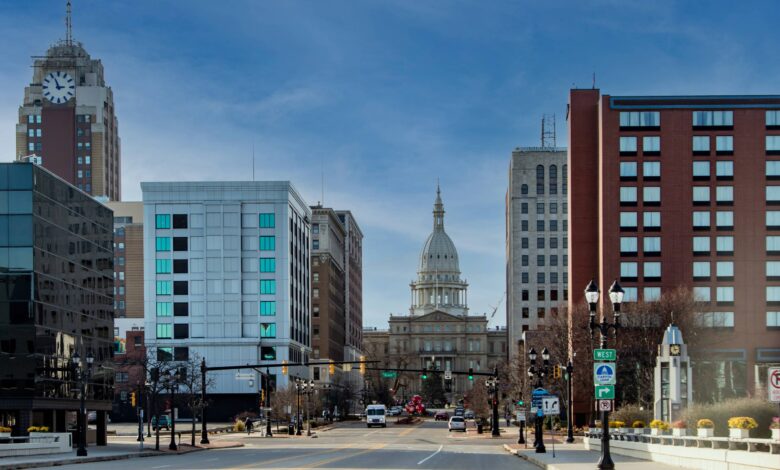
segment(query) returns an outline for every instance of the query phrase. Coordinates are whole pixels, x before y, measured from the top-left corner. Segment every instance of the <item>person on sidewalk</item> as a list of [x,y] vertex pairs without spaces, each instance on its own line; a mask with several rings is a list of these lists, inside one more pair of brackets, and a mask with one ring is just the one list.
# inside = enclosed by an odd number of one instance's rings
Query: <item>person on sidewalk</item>
[[250,417],[248,415],[245,419],[245,428],[247,432],[247,435],[250,435],[252,431],[253,427],[253,423]]

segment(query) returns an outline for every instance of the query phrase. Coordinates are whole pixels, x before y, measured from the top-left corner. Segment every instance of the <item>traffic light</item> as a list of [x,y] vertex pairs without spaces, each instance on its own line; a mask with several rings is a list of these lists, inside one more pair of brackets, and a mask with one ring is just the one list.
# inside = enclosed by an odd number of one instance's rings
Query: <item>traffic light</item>
[[561,370],[561,366],[559,365],[554,365],[553,374],[553,378],[556,379],[560,379],[562,375]]
[[428,377],[427,372],[427,368],[423,368],[422,372],[421,377],[422,380],[426,380]]
[[288,368],[287,363],[289,362],[286,360],[282,360],[282,374],[284,375],[288,375]]
[[365,375],[366,371],[365,356],[360,356],[359,361],[360,359],[360,373],[361,375]]
[[260,405],[261,407],[265,406],[265,390],[261,390],[260,393]]
[[137,403],[136,400],[136,392],[134,391],[132,392],[131,393],[131,406],[135,407]]
[[333,360],[330,360],[329,367],[329,373],[331,376],[335,375],[336,368],[335,364]]
[[524,401],[522,398],[518,400],[517,403],[518,406],[524,406]]
[[473,368],[469,368],[468,373],[468,379],[469,381],[473,381],[474,379],[473,372]]

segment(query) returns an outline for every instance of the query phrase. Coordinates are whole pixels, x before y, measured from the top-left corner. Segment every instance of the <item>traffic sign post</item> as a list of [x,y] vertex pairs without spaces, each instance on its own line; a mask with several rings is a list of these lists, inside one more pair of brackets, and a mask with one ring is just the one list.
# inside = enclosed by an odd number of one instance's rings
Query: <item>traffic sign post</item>
[[527,421],[526,420],[526,412],[524,411],[517,411],[516,414],[516,419],[518,422],[518,423]]
[[444,375],[444,379],[447,380],[452,380],[452,371],[448,369],[449,370],[445,370]]
[[616,364],[613,362],[596,362],[593,367],[594,373],[594,383],[598,385],[615,385],[616,381],[615,374],[616,376]]
[[595,349],[593,352],[593,358],[595,361],[612,362],[616,361],[616,349]]
[[557,396],[551,396],[549,397],[544,397],[542,400],[542,408],[541,410],[544,416],[560,415],[560,404],[559,400]]
[[768,396],[770,402],[780,402],[780,367],[770,367],[767,372]]
[[601,400],[613,400],[615,397],[615,385],[596,385],[594,389],[594,398]]
[[598,405],[598,411],[604,411],[608,412],[612,410],[612,400],[598,400],[597,407]]

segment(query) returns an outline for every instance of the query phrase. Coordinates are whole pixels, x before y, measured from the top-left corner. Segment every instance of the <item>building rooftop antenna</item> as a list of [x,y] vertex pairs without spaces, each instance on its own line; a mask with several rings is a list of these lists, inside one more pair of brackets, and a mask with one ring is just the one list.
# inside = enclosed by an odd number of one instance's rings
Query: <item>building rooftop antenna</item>
[[556,148],[556,131],[555,114],[546,114],[542,116],[541,137],[541,148]]
[[72,22],[71,7],[71,3],[69,0],[66,5],[66,15],[65,19],[66,31],[66,36],[65,41],[68,46],[72,45]]

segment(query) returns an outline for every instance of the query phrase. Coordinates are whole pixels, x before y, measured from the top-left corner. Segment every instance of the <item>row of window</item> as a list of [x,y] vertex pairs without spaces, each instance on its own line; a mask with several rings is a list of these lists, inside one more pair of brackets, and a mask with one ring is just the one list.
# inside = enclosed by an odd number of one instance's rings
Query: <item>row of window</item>
[[31,115],[27,115],[27,121],[30,125],[35,123],[40,124],[42,123],[42,116],[39,114],[29,114]]
[[[622,156],[627,156],[636,155],[638,147],[638,136],[621,136],[619,139],[619,151]],[[700,155],[709,154],[711,149],[711,136],[692,136],[692,148],[694,155]],[[656,155],[660,155],[660,137],[656,136],[644,136],[642,139],[642,146],[643,154],[651,156]],[[733,154],[733,136],[715,136],[715,149],[717,154],[728,155]],[[765,150],[770,153],[775,152],[780,152],[780,136],[765,136]]]
[[[545,232],[545,220],[536,220],[536,232]],[[549,231],[555,232],[559,230],[558,220],[549,220]],[[529,231],[529,220],[521,220],[521,231]],[[561,225],[564,232],[568,231],[568,220],[563,220]]]
[[[551,195],[558,195],[558,176],[557,165],[550,165],[548,173],[549,173],[549,184],[548,193]],[[544,195],[545,177],[545,170],[543,165],[537,165],[536,170],[536,195]],[[562,194],[566,196],[568,188],[568,184],[567,165],[562,165]],[[528,193],[528,189],[527,185],[521,185],[521,192],[524,196]]]
[[[559,246],[558,239],[557,237],[553,237],[549,239],[549,249],[557,249]],[[544,237],[537,237],[536,248],[538,249],[544,249],[546,244]],[[525,249],[529,249],[529,238],[523,237],[521,240],[521,248]],[[568,248],[568,238],[563,236],[562,248]]]
[[31,128],[29,129],[28,130],[28,137],[42,137],[42,129],[40,128],[35,129]]
[[[554,289],[549,291],[549,297],[548,295],[548,291],[540,288],[537,292],[536,301],[545,301],[549,298],[550,301],[557,301],[561,300],[559,297],[559,291]],[[521,290],[521,301],[529,301],[529,290]],[[567,301],[568,299],[568,289],[563,288],[562,293],[562,300]]]
[[[559,283],[559,272],[549,272],[549,283],[554,285]],[[547,273],[543,272],[537,272],[537,284],[546,284]],[[529,283],[529,272],[521,272],[521,283],[525,284]],[[564,272],[562,277],[564,284],[567,280],[567,274],[568,273]]]
[[[164,323],[157,323],[156,328],[156,339],[185,339],[189,338],[189,325],[185,323],[180,324]],[[260,323],[260,338],[276,338],[276,323]]]
[[[642,166],[643,172],[643,178],[647,180],[659,180],[661,176],[661,166],[660,162],[643,162]],[[638,166],[636,162],[620,162],[619,170],[621,179],[636,179]]]
[[[621,128],[660,128],[660,112],[656,111],[628,111],[619,113],[619,124]],[[733,127],[733,111],[692,111],[692,125],[695,127]],[[766,120],[767,126],[774,126],[778,119],[776,111],[766,111]]]
[[[558,214],[558,202],[550,202],[548,206],[549,210],[549,214]],[[545,202],[536,202],[536,214],[545,214]],[[528,214],[529,207],[527,203],[523,202],[521,205],[521,214]],[[568,203],[564,201],[561,205],[562,210],[562,214],[568,214]]]
[[[189,316],[189,303],[185,302],[157,301],[156,304],[156,316],[159,317],[182,316]],[[259,315],[264,316],[272,316],[276,315],[276,301],[260,301]],[[160,284],[158,281],[158,295],[166,295],[164,294],[160,294]]]
[[[545,318],[546,314],[546,307],[537,307],[537,318]],[[522,307],[521,312],[522,318],[529,318],[529,307]],[[553,316],[557,316],[558,312],[558,307],[550,307],[550,314]],[[527,331],[527,325],[523,325],[523,331]]]
[[[545,267],[545,255],[537,255],[536,267]],[[549,266],[558,266],[558,255],[549,255]],[[521,266],[529,266],[529,255],[521,255]],[[568,255],[564,254],[562,257],[562,266],[568,266]]]
[[77,156],[77,164],[80,165],[84,164],[89,165],[91,164],[91,158],[90,154],[85,156]]
[[[160,229],[184,229],[188,228],[188,218],[187,214],[156,214],[155,219],[155,228]],[[258,219],[258,224],[259,228],[275,228],[275,213],[260,213]]]

